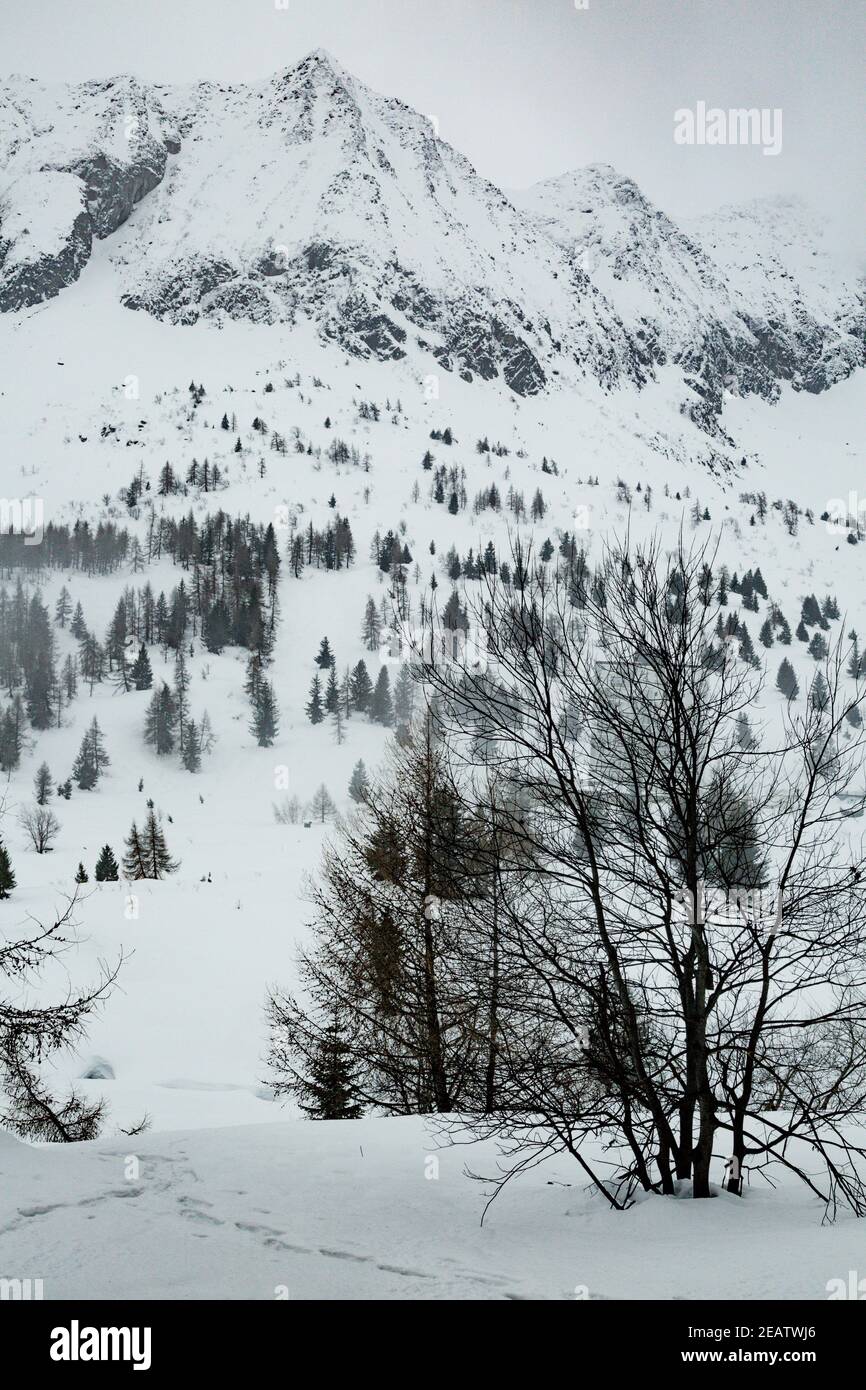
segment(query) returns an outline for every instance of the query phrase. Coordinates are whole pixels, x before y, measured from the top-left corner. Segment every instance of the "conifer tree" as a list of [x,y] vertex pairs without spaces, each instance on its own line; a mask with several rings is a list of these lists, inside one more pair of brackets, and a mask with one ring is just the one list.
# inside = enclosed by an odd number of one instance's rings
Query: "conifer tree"
[[74,880],[75,884],[84,884],[89,881],[89,877],[82,863],[80,861],[78,867]]
[[738,630],[739,642],[739,652],[741,659],[753,666],[760,664],[755,654],[750,635],[747,627],[745,623],[741,623]]
[[351,776],[348,789],[350,797],[357,803],[364,802],[369,791],[369,781],[363,760],[359,760],[354,766]]
[[321,682],[317,673],[312,680],[310,690],[310,698],[306,706],[307,716],[314,725],[320,723],[324,718],[321,694]]
[[391,727],[393,723],[393,710],[388,670],[387,666],[381,666],[375,688],[370,703],[370,716],[372,720],[387,727]]
[[27,714],[33,728],[41,730],[49,728],[52,723],[52,693],[56,679],[54,661],[54,639],[47,610],[38,596],[34,595],[28,603],[23,638],[20,648]]
[[362,639],[368,651],[378,651],[379,641],[381,629],[381,624],[373,597],[368,596],[366,604],[362,628]]
[[339,709],[339,691],[336,676],[336,668],[334,664],[329,669],[329,673],[325,696],[325,708],[328,713],[332,714]]
[[104,747],[103,736],[95,716],[89,728],[84,736],[79,752],[73,765],[72,774],[80,790],[91,790],[96,784],[104,768],[109,765],[110,760]]
[[183,643],[181,641],[177,648],[175,663],[174,694],[177,717],[178,744],[182,760],[185,746],[186,728],[189,716],[189,693],[190,680]]
[[44,806],[50,797],[54,786],[50,771],[47,763],[43,762],[38,769],[34,779],[34,792],[37,805]]
[[106,636],[105,652],[111,669],[116,665],[123,665],[129,635],[128,630],[128,616],[126,599],[122,596],[118,601]]
[[783,658],[778,671],[776,681],[776,687],[789,702],[795,700],[799,694],[799,687],[793,667],[787,658]]
[[18,767],[21,754],[25,716],[20,696],[16,696],[4,712],[0,721],[0,771],[11,771]]
[[81,602],[79,600],[76,604],[70,627],[71,634],[77,641],[81,641],[87,633]]
[[134,821],[126,842],[127,853],[124,857],[124,871],[129,879],[148,879],[159,880],[179,867],[178,862],[173,860],[168,851],[164,835],[156,816],[153,806],[149,805],[147,819],[143,831],[139,832]]
[[299,1079],[297,1089],[299,1106],[310,1118],[315,1120],[356,1119],[363,1115],[363,1107],[356,1098],[354,1069],[352,1064],[350,1047],[335,1009],[328,1027],[324,1031],[309,1065],[308,1073]]
[[809,697],[812,707],[820,711],[826,710],[829,701],[829,691],[827,682],[821,670],[818,670],[809,692]]
[[110,846],[106,844],[101,851],[95,867],[95,881],[100,882],[118,882],[119,874],[117,861]]
[[151,689],[153,681],[151,665],[145,644],[141,643],[137,656],[131,668],[130,675],[134,688],[138,691]]
[[805,626],[813,626],[822,624],[823,617],[820,606],[814,594],[810,594],[802,601],[801,619]]
[[272,747],[278,732],[278,719],[276,695],[272,684],[268,679],[260,678],[256,684],[253,696],[253,714],[250,731],[255,737],[259,747]]
[[315,659],[316,663],[320,668],[325,669],[332,667],[334,663],[334,659],[327,636],[325,636],[321,642],[319,651]]
[[81,643],[79,662],[82,678],[89,683],[91,696],[94,685],[103,681],[105,674],[105,656],[102,646],[92,634],[86,633]]
[[55,621],[61,628],[65,628],[72,612],[72,607],[71,598],[65,584],[61,590],[55,605]]
[[828,594],[825,598],[822,607],[822,614],[825,620],[835,620],[839,618],[840,614],[837,599],[833,596]]
[[146,741],[160,755],[171,753],[175,746],[177,715],[174,697],[167,683],[163,682],[160,688],[154,692],[146,715],[144,736]]
[[218,655],[231,640],[231,620],[228,608],[223,599],[217,599],[207,612],[202,625],[202,639],[208,651]]
[[359,660],[351,674],[350,681],[350,693],[353,709],[364,713],[369,709],[370,701],[373,691],[373,686],[364,660]]
[[195,721],[191,719],[187,726],[186,735],[182,757],[182,764],[186,771],[194,773],[199,771],[201,766],[201,733]]
[[859,640],[856,630],[852,630],[848,635],[852,643],[851,653],[848,660],[846,669],[848,673],[853,679],[858,680],[861,674],[861,665],[862,659],[859,650]]
[[8,899],[16,883],[15,876],[8,851],[0,839],[0,900]]
[[143,879],[147,877],[142,838],[134,819],[130,831],[125,841],[126,852],[123,857],[123,868],[126,877],[133,880]]

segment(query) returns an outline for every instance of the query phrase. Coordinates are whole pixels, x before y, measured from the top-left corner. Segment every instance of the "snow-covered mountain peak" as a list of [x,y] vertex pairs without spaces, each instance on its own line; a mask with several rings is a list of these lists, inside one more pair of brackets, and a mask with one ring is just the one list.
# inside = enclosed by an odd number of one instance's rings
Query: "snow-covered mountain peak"
[[312,320],[323,338],[362,358],[430,360],[471,380],[501,378],[521,396],[588,376],[609,388],[623,382],[647,385],[658,366],[673,362],[683,374],[682,408],[708,431],[716,432],[726,389],[774,399],[783,380],[814,391],[832,384],[864,362],[863,286],[841,271],[821,243],[821,230],[792,199],[734,208],[685,228],[652,203],[632,178],[603,163],[573,170],[509,198],[436,134],[428,117],[368,87],[320,47],[263,82],[146,86],[131,76],[49,87],[26,78],[10,79],[0,94],[0,310],[20,310],[56,294],[85,270],[94,238],[111,238],[109,256],[121,303],[175,324],[236,319],[270,323]]

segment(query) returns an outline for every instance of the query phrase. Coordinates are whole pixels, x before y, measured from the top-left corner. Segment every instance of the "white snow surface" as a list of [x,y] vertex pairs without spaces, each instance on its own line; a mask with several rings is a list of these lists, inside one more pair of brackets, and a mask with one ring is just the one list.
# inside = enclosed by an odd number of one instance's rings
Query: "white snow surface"
[[588,1190],[575,1164],[551,1159],[497,1198],[480,1224],[490,1184],[467,1177],[466,1165],[483,1178],[495,1173],[497,1156],[491,1145],[451,1145],[422,1117],[285,1124],[164,1134],[33,1150],[0,1133],[3,1184],[0,1211],[4,1271],[42,1280],[45,1299],[391,1299],[395,1300],[826,1299],[828,1283],[862,1264],[862,1224],[844,1216],[833,1226],[821,1225],[821,1207],[800,1189],[751,1187],[743,1200],[722,1192],[710,1201],[651,1197],[618,1214]]

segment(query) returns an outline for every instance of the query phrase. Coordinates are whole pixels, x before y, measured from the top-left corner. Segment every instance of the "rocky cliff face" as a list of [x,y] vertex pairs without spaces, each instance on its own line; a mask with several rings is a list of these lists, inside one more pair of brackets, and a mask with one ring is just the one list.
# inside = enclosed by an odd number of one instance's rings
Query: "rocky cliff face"
[[483,179],[460,154],[436,136],[427,117],[371,91],[320,50],[265,83],[144,88],[129,78],[52,89],[18,78],[5,87],[0,115],[0,309],[17,310],[50,297],[81,275],[94,238],[108,238],[121,301],[128,307],[180,325],[229,319],[291,324],[304,317],[349,354],[388,361],[423,353],[468,381],[500,379],[520,396],[590,376],[609,390],[627,382],[643,387],[668,363],[682,373],[682,409],[710,433],[717,433],[726,389],[774,399],[783,380],[808,390],[823,389],[864,363],[864,290],[815,247],[821,228],[788,210],[734,209],[685,230],[651,205],[634,182],[601,165],[546,181],[514,200]]
[[117,247],[123,299],[128,306],[180,324],[225,317],[291,323],[304,316],[351,354],[392,361],[420,349],[468,380],[501,378],[518,394],[533,394],[565,366],[576,376],[588,374],[607,384],[646,380],[645,363],[607,303],[556,244],[538,232],[500,191],[481,178],[461,155],[436,137],[426,117],[372,92],[323,52],[316,52],[288,71],[259,86],[161,89],[155,94],[163,113],[183,135],[183,154]]
[[48,88],[19,77],[6,85],[0,110],[0,163],[5,173],[0,198],[0,310],[18,310],[47,300],[78,278],[89,258],[93,239],[108,237],[126,221],[136,203],[156,186],[164,176],[170,140],[161,133],[159,115],[151,97],[131,79]]
[[808,390],[821,390],[864,363],[864,287],[850,269],[834,263],[823,249],[821,227],[798,202],[771,200],[731,209],[682,229],[647,200],[635,183],[608,166],[591,166],[536,185],[518,200],[540,229],[569,249],[608,299],[633,337],[644,344],[653,361],[677,363],[691,394],[684,399],[684,409],[712,432],[727,391],[776,399],[782,380]]
[[92,240],[91,222],[84,205],[83,190],[79,179],[68,173],[48,171],[19,177],[0,197],[0,311],[16,311],[52,297],[77,278],[90,255]]
[[866,362],[866,284],[855,268],[829,247],[823,223],[801,200],[792,198],[758,200],[742,206],[727,207],[695,222],[693,232],[706,252],[720,268],[738,314],[750,330],[773,374],[797,388],[815,392],[829,388]]

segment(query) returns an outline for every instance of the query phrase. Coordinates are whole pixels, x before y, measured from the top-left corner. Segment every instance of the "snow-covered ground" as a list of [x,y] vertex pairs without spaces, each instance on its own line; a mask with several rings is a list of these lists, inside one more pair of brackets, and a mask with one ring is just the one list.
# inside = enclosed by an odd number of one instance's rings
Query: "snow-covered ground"
[[427,1120],[411,1117],[182,1131],[35,1151],[0,1134],[3,1193],[0,1220],[4,1274],[43,1279],[44,1298],[93,1299],[662,1299],[827,1299],[829,1283],[862,1266],[862,1224],[844,1215],[832,1227],[821,1223],[821,1207],[798,1187],[751,1187],[743,1201],[724,1193],[708,1203],[651,1197],[618,1215],[586,1189],[572,1162],[550,1160],[497,1199],[479,1224],[488,1187],[466,1176],[466,1165],[483,1175],[495,1171],[496,1155],[488,1145],[443,1147]]

